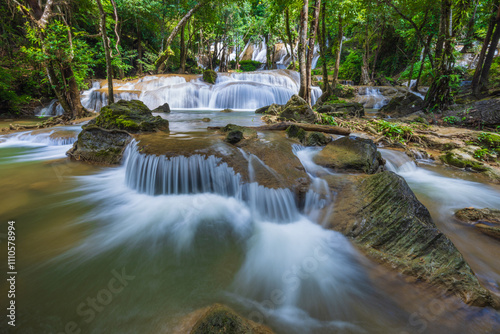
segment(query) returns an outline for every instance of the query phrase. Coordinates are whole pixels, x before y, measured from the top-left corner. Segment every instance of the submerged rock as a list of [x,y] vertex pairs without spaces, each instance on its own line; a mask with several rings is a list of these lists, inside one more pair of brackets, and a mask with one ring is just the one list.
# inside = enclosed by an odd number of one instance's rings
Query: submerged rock
[[153,113],[170,113],[171,111],[168,103],[164,103],[164,104],[152,110]]
[[403,274],[414,277],[418,281],[423,281],[440,288],[446,292],[460,297],[465,303],[476,306],[488,306],[499,307],[498,299],[482,286],[463,257],[446,235],[439,231],[432,220],[429,211],[420,203],[403,178],[392,172],[387,171],[374,175],[364,177],[346,185],[339,182],[339,177],[330,177],[329,182],[332,188],[342,194],[334,204],[334,213],[328,225],[351,238],[373,259],[397,269]]
[[208,69],[203,72],[203,81],[204,81],[211,84],[215,84],[217,78],[217,74],[215,71]]
[[318,115],[314,112],[306,101],[297,95],[293,95],[287,103],[287,104],[280,109],[282,110],[279,114],[280,118],[287,120],[292,120],[298,122],[315,123],[318,119]]
[[395,117],[402,117],[416,112],[422,110],[424,105],[424,101],[419,97],[413,94],[409,93],[405,95],[393,98],[386,106],[382,107],[379,111],[381,114],[390,116]]
[[93,125],[89,125],[79,134],[78,139],[67,153],[69,157],[75,160],[110,165],[120,163],[125,149],[128,144],[132,139],[131,135],[125,131],[121,130],[107,130]]
[[455,212],[455,217],[464,222],[473,224],[478,230],[485,234],[498,240],[500,240],[500,210],[486,208],[482,209],[470,208],[464,208]]
[[243,132],[239,130],[231,130],[233,131],[229,131],[226,136],[225,141],[231,144],[233,144],[237,143],[243,139]]
[[233,110],[228,108],[222,110],[219,112],[228,113],[233,112]]
[[385,163],[372,140],[359,138],[344,137],[327,144],[314,158],[314,162],[319,165],[339,171],[354,172],[361,172],[369,174],[373,174],[382,169]]
[[272,330],[265,326],[244,318],[228,307],[220,304],[216,304],[196,311],[185,317],[173,332],[175,334],[184,334],[186,333],[195,334],[273,334]]
[[124,130],[130,133],[145,132],[150,132],[160,130],[168,130],[169,122],[159,116],[153,116],[151,110],[142,102],[138,100],[134,100],[128,101],[122,100],[102,108],[99,115],[92,121],[88,124],[93,124],[104,129],[112,130],[113,129]]

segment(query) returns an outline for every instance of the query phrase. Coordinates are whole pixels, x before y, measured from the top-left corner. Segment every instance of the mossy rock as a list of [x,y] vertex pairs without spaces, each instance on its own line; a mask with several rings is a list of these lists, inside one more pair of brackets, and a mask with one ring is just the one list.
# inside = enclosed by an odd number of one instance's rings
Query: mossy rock
[[329,225],[349,237],[371,257],[379,262],[387,264],[401,273],[440,288],[443,292],[455,295],[470,305],[500,307],[498,299],[482,286],[467,263],[448,237],[436,227],[426,207],[420,203],[404,179],[393,172],[387,171],[364,177],[354,183],[340,189],[334,189],[343,193],[335,204],[335,211]]
[[243,133],[242,131],[238,130],[231,130],[233,131],[229,131],[226,136],[225,141],[231,144],[235,144],[242,140],[244,138]]
[[246,319],[237,314],[235,311],[223,305],[215,304],[206,310],[200,317],[188,333],[193,334],[271,334],[274,332],[267,327]]
[[126,131],[120,130],[108,130],[100,128],[94,125],[89,125],[78,135],[78,139],[74,144],[72,148],[67,152],[67,155],[74,160],[106,165],[110,165],[119,164],[122,159],[124,151],[126,147],[133,138]]
[[318,115],[314,112],[306,101],[297,95],[293,95],[286,105],[282,107],[279,116],[282,119],[289,120],[297,122],[314,123],[318,120]]
[[154,113],[170,113],[171,111],[170,107],[168,103],[164,103],[164,104],[158,107],[151,111]]
[[260,114],[262,114],[274,116],[278,116],[281,111],[282,107],[281,105],[275,104],[271,104],[271,105],[260,108],[255,111],[255,113]]
[[445,154],[440,156],[440,160],[449,165],[452,166],[459,168],[470,168],[475,171],[479,172],[483,172],[488,171],[489,168],[483,164],[479,162],[465,159],[456,154],[452,152],[448,152]]
[[384,162],[376,146],[372,140],[359,138],[344,137],[327,144],[314,158],[314,162],[319,165],[339,171],[350,172],[360,172],[370,174],[376,173],[383,168]]
[[240,126],[233,124],[227,124],[226,126],[221,128],[220,131],[225,134],[227,134],[234,131],[240,131],[246,139],[255,138],[257,137],[257,133],[256,130],[249,128]]
[[296,125],[290,125],[285,131],[288,137],[291,138],[296,138],[301,142],[305,139],[306,135],[306,132],[301,128]]
[[326,137],[323,133],[315,132],[311,132],[313,133],[308,133],[306,137],[303,141],[304,146],[324,146],[328,144],[328,143],[332,141],[331,137]]
[[227,108],[220,111],[221,112],[226,113],[230,113],[234,111],[234,110]]
[[203,81],[204,81],[211,84],[215,84],[217,78],[217,74],[215,71],[211,70],[208,69],[203,72]]
[[103,107],[97,117],[88,124],[91,125],[95,125],[101,128],[111,130],[124,130],[130,133],[147,132],[152,132],[160,130],[168,130],[168,121],[158,116],[153,116],[151,110],[142,102],[138,100],[134,100],[128,101],[122,100],[113,104]]

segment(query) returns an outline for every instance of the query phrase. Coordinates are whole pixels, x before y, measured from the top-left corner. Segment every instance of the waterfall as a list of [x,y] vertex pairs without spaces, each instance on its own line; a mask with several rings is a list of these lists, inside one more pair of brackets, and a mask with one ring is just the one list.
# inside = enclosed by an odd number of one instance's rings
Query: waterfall
[[288,189],[275,189],[267,188],[256,183],[243,183],[240,174],[236,174],[233,169],[219,158],[212,156],[205,157],[200,155],[194,155],[189,157],[179,156],[168,158],[164,156],[144,155],[137,150],[137,146],[135,142],[127,147],[125,165],[125,177],[127,186],[139,192],[149,195],[172,195],[210,193],[226,197],[233,197],[246,203],[257,218],[269,221],[291,221],[296,220],[299,214],[293,193]]
[[47,117],[48,116],[59,116],[63,114],[64,110],[60,104],[58,104],[58,100],[57,99],[53,99],[49,104],[49,105],[41,109],[39,112],[35,113],[35,116]]
[[386,105],[390,99],[381,94],[380,89],[373,87],[361,87],[357,93],[356,102],[363,104],[364,107],[368,109],[379,109]]
[[[285,70],[275,70],[247,73],[220,73],[214,85],[205,83],[199,77],[177,75],[173,76],[164,76],[146,77],[136,82],[129,82],[115,87],[115,100],[125,100],[138,99],[143,101],[151,110],[167,102],[174,109],[223,109],[227,108],[245,110],[253,110],[273,103],[284,104],[289,100],[291,96],[298,93],[300,77],[297,72]],[[86,108],[99,111],[101,107],[107,105],[107,93],[102,89],[97,89],[93,86],[90,90],[85,92],[82,98],[82,103]],[[312,87],[312,105],[318,99],[322,92],[319,87]]]

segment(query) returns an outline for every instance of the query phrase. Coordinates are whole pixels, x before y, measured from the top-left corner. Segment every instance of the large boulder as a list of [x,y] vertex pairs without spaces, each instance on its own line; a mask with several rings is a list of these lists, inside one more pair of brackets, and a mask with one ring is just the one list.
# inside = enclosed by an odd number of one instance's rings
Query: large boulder
[[365,115],[364,107],[361,103],[353,102],[347,102],[345,103],[326,103],[320,106],[317,106],[316,112],[326,114],[333,116],[338,117],[348,116],[361,117]]
[[130,133],[147,132],[153,132],[159,130],[168,130],[169,122],[159,116],[153,116],[151,110],[142,102],[138,100],[134,100],[128,101],[122,100],[102,108],[99,115],[88,124],[93,124],[104,129],[113,130],[113,129],[124,130]]
[[89,125],[79,134],[78,139],[67,153],[69,157],[75,160],[107,165],[120,164],[125,148],[132,139],[131,135],[125,131],[121,130],[107,130],[93,125]]
[[163,119],[159,116],[153,116],[151,110],[140,101],[136,100],[128,101],[123,100],[102,108],[100,114],[87,125],[82,126],[82,130],[72,148],[66,153],[71,159],[101,164],[116,164],[120,163],[126,146],[132,139],[131,133],[138,133],[155,132],[161,130],[168,130],[168,121]]
[[499,307],[498,299],[482,286],[463,257],[446,235],[439,231],[432,220],[429,212],[424,205],[420,203],[403,178],[392,172],[387,171],[377,174],[354,179],[354,182],[348,183],[332,175],[329,180],[332,190],[342,193],[334,204],[334,212],[329,221],[329,227],[341,232],[350,238],[373,259],[386,264],[406,275],[435,286],[447,293],[455,295],[462,299],[465,303],[476,306],[488,306]]
[[393,117],[403,117],[416,112],[422,110],[424,106],[424,101],[419,97],[412,93],[408,93],[408,94],[391,99],[388,104],[380,109],[379,111],[381,114]]
[[214,305],[195,311],[183,318],[178,326],[173,330],[173,334],[245,334],[270,334],[274,333],[272,330],[265,326],[244,318],[228,307],[220,304],[214,304]]
[[290,99],[285,106],[283,106],[279,115],[280,117],[284,119],[298,122],[315,123],[318,119],[318,115],[314,112],[306,101],[297,95],[293,95]]
[[384,162],[373,141],[368,139],[345,137],[343,137],[326,145],[314,158],[314,162],[319,165],[339,171],[352,172],[361,172],[369,174],[374,174],[383,168]]

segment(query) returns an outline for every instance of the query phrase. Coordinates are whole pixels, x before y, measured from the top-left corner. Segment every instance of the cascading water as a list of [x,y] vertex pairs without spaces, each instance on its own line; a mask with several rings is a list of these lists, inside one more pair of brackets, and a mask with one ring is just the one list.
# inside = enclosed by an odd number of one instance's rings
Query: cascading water
[[64,158],[66,153],[77,139],[77,135],[81,129],[80,126],[69,126],[67,127],[60,127],[56,130],[48,131],[32,131],[16,133],[9,135],[4,135],[0,136],[0,148],[7,148],[11,147],[22,148],[23,150],[21,155],[14,156],[14,161],[24,161],[47,160]]
[[49,105],[43,108],[38,112],[35,113],[36,116],[46,117],[51,116],[58,116],[63,114],[64,110],[60,104],[57,104],[59,100],[55,99],[49,103]]
[[[345,237],[337,232],[324,229],[300,213],[292,193],[286,189],[269,189],[255,183],[244,184],[240,176],[218,158],[201,156],[181,157],[148,156],[139,152],[135,141],[127,149],[123,166],[94,175],[79,177],[83,185],[77,190],[88,194],[75,200],[99,204],[82,219],[82,223],[97,221],[99,226],[79,245],[62,258],[79,256],[86,260],[125,244],[130,248],[150,249],[152,255],[161,251],[157,248],[171,245],[180,255],[192,252],[203,243],[213,243],[209,248],[218,248],[232,240],[243,247],[243,261],[226,292],[230,299],[251,312],[249,317],[258,316],[290,333],[308,332],[314,329],[346,329],[363,332],[363,328],[355,324],[356,319],[365,319],[369,311],[364,305],[377,305],[380,301],[358,259],[358,254]],[[282,294],[278,302],[273,298],[277,290]],[[306,150],[297,146],[298,151]]]
[[391,150],[379,149],[383,157],[386,161],[386,168],[404,177],[410,186],[415,192],[423,194],[440,204],[440,209],[443,215],[448,215],[455,210],[471,206],[479,208],[489,207],[490,208],[496,208],[500,207],[500,195],[493,189],[480,183],[459,179],[447,177],[423,168],[417,166],[405,153]]
[[[129,100],[135,98],[143,101],[151,110],[165,103],[169,104],[171,108],[184,109],[222,109],[229,108],[233,109],[252,110],[274,103],[285,104],[293,94],[297,94],[299,90],[299,74],[293,71],[283,70],[274,70],[261,72],[220,74],[215,84],[211,85],[204,82],[199,78],[177,76],[159,77],[146,77],[135,83],[130,83],[116,88],[115,96],[117,100],[122,99]],[[84,106],[97,111],[107,103],[106,93],[100,90],[94,90],[86,94]],[[312,105],[322,93],[320,87],[312,87]]]
[[380,91],[380,89],[372,87],[363,87],[359,89],[358,94],[356,98],[356,102],[363,104],[364,107],[370,109],[380,109],[388,103],[390,99],[384,96]]

